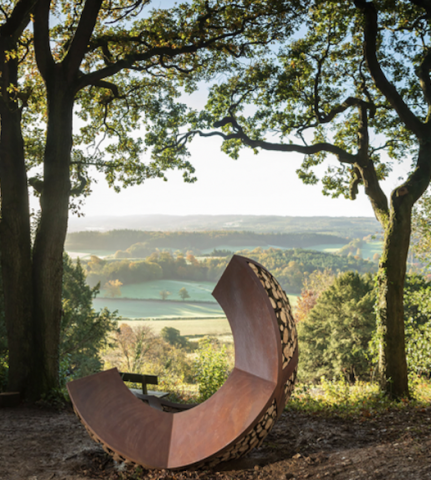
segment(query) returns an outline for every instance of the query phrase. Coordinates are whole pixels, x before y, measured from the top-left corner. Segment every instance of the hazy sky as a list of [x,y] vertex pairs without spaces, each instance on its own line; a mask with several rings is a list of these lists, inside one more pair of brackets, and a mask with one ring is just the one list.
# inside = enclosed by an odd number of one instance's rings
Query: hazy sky
[[[112,215],[173,214],[177,215],[198,214],[240,214],[296,216],[373,216],[372,209],[361,188],[357,200],[333,199],[322,195],[320,187],[303,185],[294,171],[300,166],[302,155],[267,152],[262,152],[256,155],[247,150],[243,151],[239,160],[234,161],[220,151],[220,139],[196,139],[191,148],[192,155],[191,162],[195,167],[198,180],[195,184],[183,183],[181,172],[167,172],[168,182],[157,179],[148,180],[144,185],[129,188],[118,194],[108,187],[102,178],[93,188],[92,196],[87,198],[83,210],[86,216],[103,215]],[[397,177],[405,175],[408,169],[400,165],[385,184],[385,189],[388,193],[398,184]]]

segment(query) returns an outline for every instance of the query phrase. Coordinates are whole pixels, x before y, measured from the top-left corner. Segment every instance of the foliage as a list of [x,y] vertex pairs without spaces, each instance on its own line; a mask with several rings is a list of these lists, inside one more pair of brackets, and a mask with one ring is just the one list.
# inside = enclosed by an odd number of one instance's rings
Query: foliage
[[337,253],[341,255],[345,255],[346,256],[350,254],[355,255],[359,249],[363,246],[364,243],[362,239],[357,238],[352,240],[348,243],[349,244],[343,246]]
[[[288,233],[293,235],[310,233],[317,235],[316,240],[322,235],[336,236],[342,239],[341,244],[348,243],[348,238],[364,238],[364,241],[370,241],[372,236],[377,234],[381,236],[381,227],[375,217],[340,217],[328,216],[310,217],[267,215],[207,215],[203,214],[198,217],[191,215],[145,215],[137,217],[126,217],[121,220],[122,228],[114,231],[94,231],[69,232],[66,241],[66,249],[72,251],[92,251],[87,248],[97,245],[97,249],[110,250],[115,251],[119,248],[124,250],[134,243],[144,241],[148,237],[141,237],[147,231],[169,232],[180,232],[214,231],[225,232],[238,231],[239,225],[243,232],[264,233]],[[107,224],[114,224],[115,217],[107,216]],[[220,245],[226,245],[224,242],[217,245],[208,245],[209,249],[216,248]],[[319,242],[315,244],[331,243],[333,242]],[[291,247],[301,247],[300,243]],[[136,230],[137,221],[140,229]],[[304,236],[304,241],[311,237]],[[165,249],[170,245],[164,245]],[[200,249],[199,245],[194,245]],[[191,244],[188,248],[192,248]]]
[[[197,260],[194,256],[192,261],[186,260],[180,252],[176,257],[167,251],[157,251],[142,261],[118,260],[102,260],[97,257],[93,256],[86,266],[87,272],[87,280],[90,285],[117,279],[125,285],[160,279],[203,281],[218,281],[229,261],[229,257],[210,257]],[[361,273],[376,271],[376,267],[374,263],[351,257],[343,257],[329,253],[308,250],[296,249],[285,250],[270,248],[266,250],[258,248],[251,251],[239,251],[243,255],[255,259],[271,271],[285,290],[292,293],[301,291],[304,283],[314,271],[325,272],[325,270],[340,271],[355,270]]]
[[346,272],[338,276],[330,287],[322,293],[307,318],[298,325],[298,334],[301,342],[300,373],[300,378],[306,381],[314,381],[323,376],[330,378],[342,376],[351,382],[361,379],[369,378],[370,366],[367,354],[368,345],[375,327],[374,305],[375,299],[372,277],[368,275],[361,276],[352,272]]
[[148,326],[131,327],[126,324],[121,324],[119,330],[115,335],[110,349],[106,350],[104,356],[107,366],[116,367],[120,370],[132,373],[153,374],[158,376],[160,389],[178,393],[182,388],[183,384],[193,382],[192,371],[192,362],[180,342],[173,345],[166,341],[164,337],[155,335],[152,329]]
[[86,284],[85,273],[80,264],[79,259],[76,266],[66,254],[64,260],[63,294],[62,296],[63,314],[61,322],[60,352],[61,362],[61,368],[70,376],[77,378],[97,372],[102,368],[103,362],[99,353],[109,345],[110,334],[116,330],[118,317],[116,312],[112,313],[106,308],[97,314],[92,305],[92,301],[99,292],[97,287],[91,288]]
[[182,336],[179,330],[172,327],[165,327],[161,330],[160,335],[165,341],[171,345],[176,346],[179,348],[187,349],[186,350],[191,348],[191,344],[185,336]]
[[[356,0],[352,2],[334,0],[329,2],[315,1],[305,3],[304,16],[298,16],[297,32],[283,32],[279,45],[261,52],[250,62],[233,65],[223,81],[212,85],[205,109],[190,112],[188,131],[178,135],[173,147],[182,146],[194,136],[208,137],[219,136],[222,140],[222,150],[234,159],[238,159],[241,150],[246,147],[257,153],[263,151],[303,154],[302,166],[296,172],[305,185],[321,184],[323,194],[335,198],[341,196],[355,200],[362,185],[375,215],[384,230],[384,246],[379,268],[376,314],[381,333],[380,346],[379,374],[382,387],[388,394],[400,397],[408,394],[407,362],[402,339],[395,341],[404,327],[402,292],[408,254],[412,208],[429,186],[431,178],[430,110],[431,106],[431,66],[429,48],[431,3],[413,0],[400,2]],[[406,159],[410,162],[410,167],[389,196],[382,190],[381,183],[391,173],[393,163]]]
[[[267,268],[277,279],[285,290],[292,293],[300,292],[304,284],[307,280],[316,270],[321,273],[314,273],[317,279],[320,275],[326,276],[325,271],[331,270],[334,272],[343,272],[352,270],[360,273],[375,272],[376,266],[370,262],[350,257],[343,257],[329,253],[301,249],[285,250],[268,249],[268,250],[255,249],[245,255],[256,260]],[[328,279],[323,281],[329,281],[330,273]]]
[[[69,209],[79,213],[84,197],[90,194],[93,172],[98,171],[116,192],[123,186],[138,185],[151,178],[164,178],[168,170],[182,170],[185,182],[195,182],[194,169],[186,157],[174,157],[164,148],[148,148],[155,139],[171,137],[171,127],[176,131],[183,125],[187,111],[176,101],[181,95],[195,91],[198,84],[225,70],[231,59],[249,58],[252,48],[260,49],[275,39],[283,29],[293,30],[301,0],[277,2],[273,4],[243,0],[233,3],[228,0],[196,0],[173,5],[170,9],[152,8],[156,2],[127,0],[95,1],[7,0],[0,9],[0,117],[2,132],[0,140],[1,216],[2,269],[10,354],[10,386],[34,400],[58,385],[58,363],[61,297],[62,261]],[[40,199],[40,221],[33,240],[31,234],[29,197],[32,190]]]
[[[300,377],[306,381],[316,381],[322,376],[329,378],[337,378],[342,376],[349,381],[368,379],[373,368],[378,362],[378,345],[374,304],[375,300],[375,291],[370,275],[360,276],[352,272],[347,272],[338,276],[329,288],[321,293],[315,305],[297,327],[301,340]],[[410,375],[429,375],[431,371],[431,284],[420,275],[408,275],[404,286],[405,328],[407,362]],[[307,294],[313,290],[304,290]]]
[[431,398],[431,381],[422,379],[411,378],[410,385],[412,392],[413,399],[404,398],[399,400],[392,400],[381,392],[377,384],[359,381],[352,385],[344,379],[334,380],[328,380],[323,377],[318,385],[298,384],[295,389],[287,405],[285,410],[296,412],[304,412],[323,415],[335,415],[346,418],[358,417],[363,420],[375,418],[389,410],[397,410],[409,408],[421,408],[429,406]]
[[[406,277],[404,289],[404,306],[406,355],[409,375],[411,378],[430,377],[431,373],[431,352],[430,348],[431,342],[431,282],[427,281],[423,276],[416,274],[411,274]],[[377,330],[375,331],[369,346],[369,356],[374,365],[378,364],[379,343]]]
[[120,370],[132,373],[141,373],[145,364],[150,362],[157,357],[158,351],[158,340],[150,327],[144,326],[133,328],[126,324],[121,324],[118,330],[115,334],[115,346],[117,350],[116,357],[121,359],[121,364],[117,364]]
[[190,298],[190,296],[186,288],[184,287],[179,290],[179,295],[184,302],[187,298]]
[[431,282],[426,282],[424,278],[418,275],[411,275],[406,283],[405,294],[406,345],[407,357],[407,362],[410,374],[420,376],[424,374],[429,377],[431,374]]
[[430,264],[430,260],[429,253],[431,249],[431,226],[430,222],[431,216],[431,195],[428,191],[419,201],[413,210],[412,231],[412,253],[424,264],[429,268]]
[[159,293],[159,294],[162,299],[162,300],[166,300],[171,294],[172,293],[166,290],[161,290]]
[[[103,366],[103,361],[101,357],[101,351],[110,345],[109,335],[117,329],[117,312],[112,313],[106,308],[97,313],[92,306],[92,301],[99,292],[98,287],[92,288],[88,287],[85,280],[85,273],[81,266],[79,260],[75,265],[68,256],[64,255],[64,268],[62,302],[62,315],[60,337],[60,357],[59,388],[50,392],[49,395],[53,398],[64,396],[64,389],[66,381],[72,378],[79,378],[99,371]],[[0,392],[6,385],[6,375],[8,367],[8,354],[2,294],[0,297]]]
[[211,396],[223,385],[227,378],[229,373],[229,367],[225,345],[221,346],[215,341],[209,338],[205,338],[199,342],[198,355],[194,364],[195,378],[199,388],[199,400],[203,401],[207,399]]
[[306,248],[321,244],[344,244],[348,241],[343,237],[332,234],[326,234],[310,232],[299,233],[295,232],[283,233],[258,233],[251,231],[207,230],[201,232],[173,231],[160,232],[136,230],[114,230],[105,232],[95,231],[85,231],[69,233],[66,242],[66,248],[72,251],[76,250],[91,251],[95,249],[108,250],[119,250],[128,258],[147,257],[157,249],[178,249],[185,253],[188,249],[197,252],[203,250],[216,249],[211,256],[224,256],[233,253],[229,251],[217,249],[220,245],[228,245],[233,248],[244,245],[255,246],[265,246],[274,245],[287,248]]
[[324,271],[316,270],[309,275],[304,281],[300,297],[298,297],[295,309],[295,318],[297,322],[304,321],[316,304],[321,293],[331,286],[335,279],[335,276],[331,269],[325,269]]
[[121,288],[120,288],[123,284],[122,282],[117,279],[113,280],[109,280],[109,281],[105,283],[103,288],[107,291],[107,296],[110,297],[117,297],[121,296]]

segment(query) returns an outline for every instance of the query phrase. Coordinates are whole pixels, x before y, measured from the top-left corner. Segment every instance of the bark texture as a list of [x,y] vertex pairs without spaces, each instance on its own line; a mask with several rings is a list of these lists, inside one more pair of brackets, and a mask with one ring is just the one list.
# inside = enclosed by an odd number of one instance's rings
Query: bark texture
[[33,335],[28,336],[28,332],[33,332],[32,313],[31,249],[27,184],[24,160],[23,142],[20,125],[20,112],[4,108],[1,117],[0,163],[1,203],[0,239],[1,251],[1,264],[3,283],[6,325],[8,334],[9,358],[9,390],[25,392],[28,386],[27,382],[33,363]]

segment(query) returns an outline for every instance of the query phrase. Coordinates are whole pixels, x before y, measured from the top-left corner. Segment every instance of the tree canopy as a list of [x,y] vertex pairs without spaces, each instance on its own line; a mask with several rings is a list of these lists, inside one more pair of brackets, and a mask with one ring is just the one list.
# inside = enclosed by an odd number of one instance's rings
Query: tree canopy
[[[212,85],[205,109],[191,112],[185,119],[182,131],[175,131],[169,146],[180,153],[186,142],[195,136],[219,136],[222,140],[222,150],[236,160],[242,148],[304,154],[304,159],[297,173],[304,183],[314,185],[321,181],[323,194],[355,199],[362,186],[384,231],[384,249],[378,274],[379,288],[377,307],[381,346],[380,375],[382,388],[389,394],[398,397],[408,394],[408,386],[403,319],[403,290],[410,236],[412,207],[429,185],[431,174],[431,60],[430,39],[431,2],[419,0],[405,0],[397,2],[382,0],[327,1],[315,0],[307,3],[294,31],[284,31],[270,49],[257,52],[251,61],[233,64],[225,81]],[[401,161],[411,164],[411,169],[387,197],[380,182],[387,177],[394,163]]]
[[367,357],[368,344],[371,339],[375,326],[373,282],[371,276],[367,275],[362,276],[352,272],[345,272],[337,277],[332,285],[320,295],[315,306],[304,320],[298,324],[298,330],[301,340],[301,354],[300,375],[307,380],[319,380],[321,376],[331,377],[342,376],[352,383],[357,379],[368,379],[370,372],[370,363]]
[[[62,259],[69,209],[78,209],[83,196],[91,192],[91,167],[103,173],[110,186],[117,190],[122,186],[140,184],[149,178],[163,177],[167,169],[183,169],[185,181],[194,181],[193,168],[186,157],[172,157],[168,151],[156,148],[143,159],[147,144],[155,143],[151,140],[162,136],[185,115],[184,107],[176,100],[182,93],[194,91],[198,83],[224,70],[232,58],[248,58],[252,47],[261,48],[294,23],[301,1],[271,3],[242,0],[238,2],[197,0],[179,4],[167,9],[151,7],[151,0],[87,0],[83,2],[60,0],[5,0],[0,7],[0,99],[1,265],[4,289],[6,327],[9,347],[9,389],[23,393],[23,397],[36,399],[58,385],[58,371],[61,306]],[[31,187],[40,198],[40,214],[33,241],[30,223],[29,191]],[[144,135],[138,135],[139,128],[148,129]]]

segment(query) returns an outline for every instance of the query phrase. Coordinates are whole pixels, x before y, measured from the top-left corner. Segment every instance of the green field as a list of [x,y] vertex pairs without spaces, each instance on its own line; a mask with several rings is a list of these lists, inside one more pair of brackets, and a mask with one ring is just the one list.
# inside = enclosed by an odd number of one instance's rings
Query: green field
[[319,251],[321,252],[334,253],[335,253],[345,245],[343,244],[319,244],[321,245],[317,245],[310,247],[306,249]]
[[159,334],[164,327],[172,327],[180,331],[180,334],[184,336],[194,336],[213,335],[231,337],[232,333],[228,322],[226,318],[215,318],[213,319],[198,319],[194,320],[190,319],[168,320],[147,321],[143,320],[126,320],[121,322],[129,325],[132,327],[144,326],[145,325],[151,327],[155,334]]
[[219,317],[223,316],[224,314],[220,306],[216,303],[211,304],[205,303],[173,302],[175,301],[147,300],[112,298],[97,298],[93,300],[93,306],[97,311],[105,307],[112,311],[117,310],[120,316],[131,318],[141,318],[145,319],[150,318],[174,318]]
[[115,251],[111,250],[94,250],[90,253],[87,251],[82,251],[78,250],[72,251],[67,251],[66,253],[73,259],[79,258],[84,259],[89,259],[92,254],[101,258],[115,254]]
[[[257,245],[251,246],[243,246],[223,245],[218,245],[215,247],[201,250],[202,255],[203,254],[208,254],[212,252],[214,250],[227,250],[232,252],[236,252],[244,250],[253,250],[258,247]],[[262,246],[259,248],[266,249],[271,248],[268,246]]]
[[366,259],[372,259],[373,255],[377,252],[380,256],[381,255],[383,247],[383,241],[372,241],[374,242],[369,242],[363,245],[361,249],[361,253],[363,258]]
[[[127,298],[97,298],[93,300],[93,305],[97,312],[106,306],[110,311],[118,310],[119,315],[128,318],[148,319],[207,318],[225,316],[220,306],[212,298],[214,303],[197,303],[178,301],[147,300]],[[298,295],[288,294],[292,306],[296,305]]]
[[[216,284],[212,282],[196,282],[184,280],[158,280],[121,286],[122,297],[132,299],[161,299],[159,291],[166,290],[172,293],[167,299],[181,301],[181,297],[179,295],[179,290],[185,287],[190,296],[187,300],[189,302],[198,301],[211,302],[215,302],[214,298],[211,294]],[[106,297],[106,291],[102,289],[101,292],[101,296]]]

